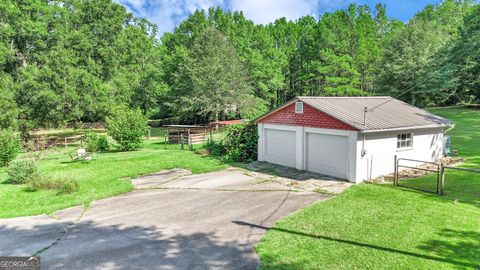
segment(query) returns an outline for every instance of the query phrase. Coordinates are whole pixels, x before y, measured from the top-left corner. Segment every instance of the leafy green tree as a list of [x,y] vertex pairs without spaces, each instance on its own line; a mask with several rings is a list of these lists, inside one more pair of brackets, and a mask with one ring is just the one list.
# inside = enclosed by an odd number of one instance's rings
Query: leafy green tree
[[[470,0],[446,0],[436,5],[428,5],[406,23],[387,17],[386,6],[378,3],[372,12],[369,6],[351,4],[347,9],[323,14],[317,18],[308,15],[291,22],[282,17],[267,25],[257,25],[246,18],[242,12],[229,12],[217,7],[206,10],[197,10],[170,33],[165,33],[159,40],[156,26],[144,19],[135,18],[125,7],[110,0],[2,0],[0,4],[0,96],[0,127],[15,127],[15,122],[20,121],[23,127],[50,127],[61,126],[68,122],[103,121],[117,105],[140,109],[145,116],[163,117],[192,122],[204,122],[218,118],[243,117],[252,118],[287,101],[296,95],[346,95],[385,94],[395,96],[409,89],[413,89],[402,99],[421,106],[479,102],[478,61],[478,2]],[[230,73],[235,70],[240,71],[231,77],[215,75],[215,71]],[[226,52],[232,60],[227,62],[225,56],[214,56],[219,52]],[[203,74],[212,81],[201,80]],[[235,95],[229,92],[225,89],[235,89]],[[213,66],[206,59],[212,60]]]
[[140,108],[144,114],[157,114],[164,96],[168,90],[168,86],[163,80],[164,73],[162,63],[162,58],[164,54],[163,48],[159,46],[156,36],[157,32],[155,25],[143,19],[141,20],[135,20],[135,25],[128,26],[119,36],[116,42],[116,46],[118,55],[118,70],[111,83],[112,92],[115,91],[119,97],[128,97],[122,101],[127,103],[132,107],[136,107]]
[[18,105],[20,118],[37,126],[53,127],[63,125],[67,122],[103,121],[115,105],[123,104],[142,108],[143,112],[158,110],[161,94],[165,92],[166,85],[163,81],[160,55],[162,51],[156,39],[156,27],[147,21],[134,18],[124,7],[109,0],[89,0],[41,1],[25,0],[19,1],[7,0],[0,3],[0,23],[2,27],[0,31],[0,66],[5,73],[12,78],[15,100]]
[[20,150],[20,142],[17,135],[15,135],[12,129],[0,129],[0,167],[6,166],[7,165],[16,158]]
[[476,5],[465,17],[464,25],[461,30],[461,35],[455,48],[457,54],[455,59],[451,59],[452,62],[457,63],[458,68],[454,76],[458,78],[458,93],[456,97],[452,97],[452,102],[479,103],[480,101],[480,5]]
[[409,91],[402,98],[414,105],[424,106],[442,104],[451,97],[451,93],[455,91],[458,78],[454,75],[455,71],[454,55],[458,55],[458,50],[449,48],[450,44],[458,38],[458,30],[462,23],[459,19],[470,9],[471,3],[467,1],[460,1],[448,0],[436,6],[429,5],[408,22],[402,30],[390,40],[386,46],[381,71],[378,78],[378,86],[381,92],[395,96],[404,92]]
[[17,125],[18,110],[13,91],[14,90],[13,83],[10,76],[0,71],[0,129],[15,128]]
[[173,89],[175,89],[170,100],[171,104],[183,119],[196,119],[199,121],[204,121],[217,120],[221,117],[232,113],[240,113],[247,112],[249,108],[253,106],[252,88],[244,66],[240,61],[235,51],[230,45],[226,37],[218,30],[212,28],[208,28],[195,39],[189,54],[181,64],[178,71],[175,75],[175,83]]
[[297,47],[300,29],[296,22],[288,21],[284,18],[280,18],[273,23],[268,25],[268,30],[273,39],[275,49],[278,53],[278,58],[276,62],[281,70],[281,77],[283,77],[284,82],[282,87],[276,89],[275,94],[274,92],[275,97],[273,101],[270,105],[270,109],[280,105],[293,97],[292,89],[296,86],[297,78],[294,73],[295,71],[294,66],[290,64],[293,54]]

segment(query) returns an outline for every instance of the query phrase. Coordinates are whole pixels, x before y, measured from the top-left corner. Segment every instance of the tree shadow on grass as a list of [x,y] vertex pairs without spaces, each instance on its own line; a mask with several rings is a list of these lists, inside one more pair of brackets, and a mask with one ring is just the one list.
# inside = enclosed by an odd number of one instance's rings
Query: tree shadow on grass
[[[446,263],[462,267],[470,267],[475,269],[480,268],[480,263],[470,257],[466,256],[470,251],[470,254],[477,251],[472,248],[478,247],[478,240],[480,235],[478,233],[473,237],[477,237],[477,244],[465,248],[463,251],[467,253],[463,253],[465,256],[450,256],[449,253],[455,252],[455,245],[448,245],[451,243],[445,242],[440,242],[442,246],[436,256],[425,254],[421,254],[409,251],[407,251],[366,243],[333,237],[312,234],[280,228],[272,227],[267,227],[260,225],[253,224],[241,221],[232,221],[233,223],[246,226],[267,230],[272,230],[318,239],[336,242],[344,244],[347,244],[359,247],[369,248],[391,253],[399,254],[412,257]],[[472,236],[471,232],[467,233],[470,242]],[[433,242],[429,243],[433,245],[438,244],[433,241]],[[423,247],[430,247],[431,245],[427,244]],[[427,250],[429,248],[422,248]]]
[[[453,201],[462,203],[478,207],[480,207],[480,179],[474,179],[470,182],[463,181],[463,183],[459,183],[453,176],[445,180],[445,189],[444,194],[445,195],[441,196],[431,191],[437,188],[432,183],[431,188],[423,188],[425,187],[418,188],[412,185],[413,182],[405,183],[402,181],[400,186],[396,187],[391,184],[371,184],[382,188],[391,189],[395,189],[400,190],[403,192],[407,192],[417,194],[439,202],[443,202],[450,203]],[[412,181],[424,181],[421,179],[417,180],[412,178]]]
[[106,268],[115,269],[256,269],[258,262],[250,246],[236,241],[226,241],[222,240],[212,233],[198,233],[186,234],[173,232],[168,229],[164,229],[153,226],[147,227],[137,226],[101,225],[91,221],[84,221],[73,224],[66,222],[59,222],[39,225],[32,227],[25,227],[21,224],[0,225],[0,254],[4,256],[23,255],[27,256],[34,255],[41,257],[42,268],[49,269],[102,269]]
[[[434,253],[438,256],[459,261],[473,261],[480,262],[480,232],[474,231],[463,231],[448,229],[444,229],[438,233],[437,232],[438,238],[427,241],[418,247],[429,252]],[[473,268],[480,268],[480,264],[478,264]]]
[[279,262],[279,258],[275,256],[266,255],[262,255],[261,260],[262,258],[261,269],[270,270],[294,270],[305,269],[305,267],[309,263],[305,261],[300,261],[297,257],[295,262]]

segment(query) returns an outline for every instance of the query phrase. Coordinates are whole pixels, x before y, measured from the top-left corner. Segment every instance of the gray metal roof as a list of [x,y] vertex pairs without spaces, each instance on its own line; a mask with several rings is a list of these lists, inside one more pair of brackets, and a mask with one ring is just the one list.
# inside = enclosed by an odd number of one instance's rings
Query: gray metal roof
[[[297,99],[356,128],[362,131],[377,131],[407,129],[413,128],[445,127],[454,125],[449,120],[433,114],[414,106],[388,96],[362,97],[313,97],[299,96]],[[366,125],[364,125],[364,113],[365,107],[371,109],[385,102],[385,104],[371,111],[368,111],[366,115]]]

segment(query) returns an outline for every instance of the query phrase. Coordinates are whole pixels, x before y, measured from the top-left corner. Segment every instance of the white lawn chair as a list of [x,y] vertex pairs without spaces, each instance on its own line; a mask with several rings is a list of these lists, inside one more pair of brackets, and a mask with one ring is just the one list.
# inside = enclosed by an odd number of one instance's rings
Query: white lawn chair
[[92,154],[88,152],[86,152],[86,149],[82,148],[81,148],[77,150],[76,156],[69,154],[72,160],[75,161],[80,161],[80,160],[84,161],[88,161],[92,159]]

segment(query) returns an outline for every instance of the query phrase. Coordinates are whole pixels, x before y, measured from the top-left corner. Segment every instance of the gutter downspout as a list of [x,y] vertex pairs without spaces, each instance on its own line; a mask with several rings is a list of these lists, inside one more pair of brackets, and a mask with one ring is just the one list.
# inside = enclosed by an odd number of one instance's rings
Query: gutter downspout
[[[365,145],[366,135],[365,137],[365,132],[362,132],[362,146],[361,155],[362,159],[366,154]],[[365,107],[364,110],[364,120],[363,124],[365,130],[366,129],[367,117],[368,107]]]
[[455,124],[451,124],[453,125],[451,126],[445,130],[444,129],[444,133],[446,133],[451,130],[455,128]]

